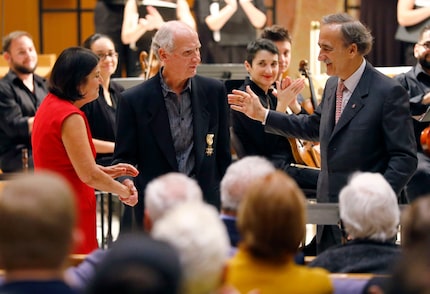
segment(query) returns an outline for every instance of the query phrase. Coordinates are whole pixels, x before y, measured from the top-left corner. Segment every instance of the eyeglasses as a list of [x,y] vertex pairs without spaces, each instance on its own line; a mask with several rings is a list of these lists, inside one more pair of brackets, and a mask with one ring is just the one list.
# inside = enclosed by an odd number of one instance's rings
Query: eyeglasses
[[427,41],[423,43],[416,43],[421,46],[422,46],[426,49],[430,49],[430,41]]
[[106,53],[100,53],[96,55],[101,59],[99,60],[104,60],[108,57],[112,58],[116,58],[118,57],[118,53],[116,52],[110,52]]

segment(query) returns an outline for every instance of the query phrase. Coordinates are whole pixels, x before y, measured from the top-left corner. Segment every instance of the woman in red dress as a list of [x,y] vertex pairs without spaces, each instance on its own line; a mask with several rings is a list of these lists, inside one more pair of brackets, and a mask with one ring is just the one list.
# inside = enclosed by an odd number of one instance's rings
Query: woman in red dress
[[49,87],[49,93],[45,98],[35,116],[32,135],[32,141],[35,170],[50,170],[58,173],[65,177],[74,189],[78,210],[78,226],[83,235],[82,242],[77,244],[73,253],[88,253],[97,248],[96,231],[96,201],[94,189],[110,192],[117,194],[124,203],[133,206],[137,203],[137,191],[131,180],[126,180],[122,183],[115,181],[113,178],[125,175],[137,176],[138,172],[132,165],[122,163],[113,166],[103,167],[96,164],[95,159],[95,150],[85,114],[79,109],[85,104],[96,99],[99,94],[100,77],[99,60],[98,56],[89,50],[81,47],[71,47],[63,51],[58,58],[51,73]]

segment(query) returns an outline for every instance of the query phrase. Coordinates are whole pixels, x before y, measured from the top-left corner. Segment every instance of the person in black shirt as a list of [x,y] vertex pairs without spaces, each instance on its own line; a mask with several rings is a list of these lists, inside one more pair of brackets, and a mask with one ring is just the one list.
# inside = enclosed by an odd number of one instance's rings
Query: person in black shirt
[[111,165],[115,142],[115,128],[116,108],[121,97],[120,93],[125,89],[121,85],[110,80],[117,67],[118,61],[118,54],[115,49],[112,39],[105,35],[96,33],[88,37],[83,43],[83,47],[91,50],[99,56],[100,60],[100,74],[103,81],[100,85],[99,90],[99,97],[95,100],[83,106],[81,110],[86,114],[97,153],[96,162],[101,165],[106,166]]
[[[410,108],[412,117],[416,117],[425,113],[430,104],[430,24],[422,30],[418,41],[414,47],[414,55],[417,60],[416,65],[410,71],[398,75],[393,78],[399,82],[407,90],[410,97]],[[415,137],[417,144],[417,152],[418,164],[417,169],[406,187],[406,195],[410,203],[420,196],[430,193],[430,187],[428,183],[430,180],[430,154],[429,150],[424,150],[421,143],[421,134],[430,124],[427,122],[423,122],[413,119]]]
[[3,172],[17,172],[23,170],[23,149],[28,150],[28,166],[31,170],[33,166],[30,137],[31,137],[34,116],[38,107],[48,92],[47,87],[46,80],[34,73],[37,66],[38,56],[31,35],[23,31],[13,31],[3,39],[3,55],[9,66],[9,72],[0,81],[0,167]]

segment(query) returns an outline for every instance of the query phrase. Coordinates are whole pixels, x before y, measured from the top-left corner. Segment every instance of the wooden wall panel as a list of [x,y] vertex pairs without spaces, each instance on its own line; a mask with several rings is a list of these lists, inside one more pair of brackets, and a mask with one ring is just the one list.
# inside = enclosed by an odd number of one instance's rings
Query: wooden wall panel
[[38,1],[32,0],[23,0],[19,1],[9,0],[2,0],[2,5],[0,5],[1,37],[13,31],[17,30],[21,30],[26,31],[32,35],[37,50],[40,51],[39,44],[39,37],[38,14]]
[[65,9],[70,8],[68,9],[73,9],[77,7],[78,0],[60,0],[62,1],[54,0],[44,0],[42,1],[44,9],[45,8],[54,9]]
[[63,13],[45,13],[43,17],[43,34],[44,52],[54,53],[58,56],[61,52],[61,51],[67,47],[79,45],[77,37],[77,20],[76,13],[68,12]]
[[89,36],[95,32],[94,23],[94,13],[92,12],[83,12],[81,16],[81,31],[82,29],[81,35],[81,39],[82,37],[81,43]]
[[81,0],[81,7],[84,9],[94,9],[94,8],[96,4],[97,0]]

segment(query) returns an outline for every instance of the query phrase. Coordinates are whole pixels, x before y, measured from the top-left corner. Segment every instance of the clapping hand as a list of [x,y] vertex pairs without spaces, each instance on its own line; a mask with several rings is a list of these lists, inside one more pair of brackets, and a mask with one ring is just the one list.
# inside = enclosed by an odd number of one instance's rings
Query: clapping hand
[[294,113],[300,112],[300,106],[297,101],[297,95],[304,89],[305,83],[304,79],[300,78],[293,81],[290,77],[286,77],[280,81],[276,81],[276,91],[273,92],[276,97],[277,97],[278,101],[277,107],[277,111],[285,112],[288,105]]
[[120,201],[127,205],[131,206],[135,206],[138,202],[138,192],[135,186],[134,185],[133,181],[129,179],[125,179],[122,183],[124,185],[128,187],[130,193],[131,194],[126,197],[122,195],[119,195],[119,197]]

